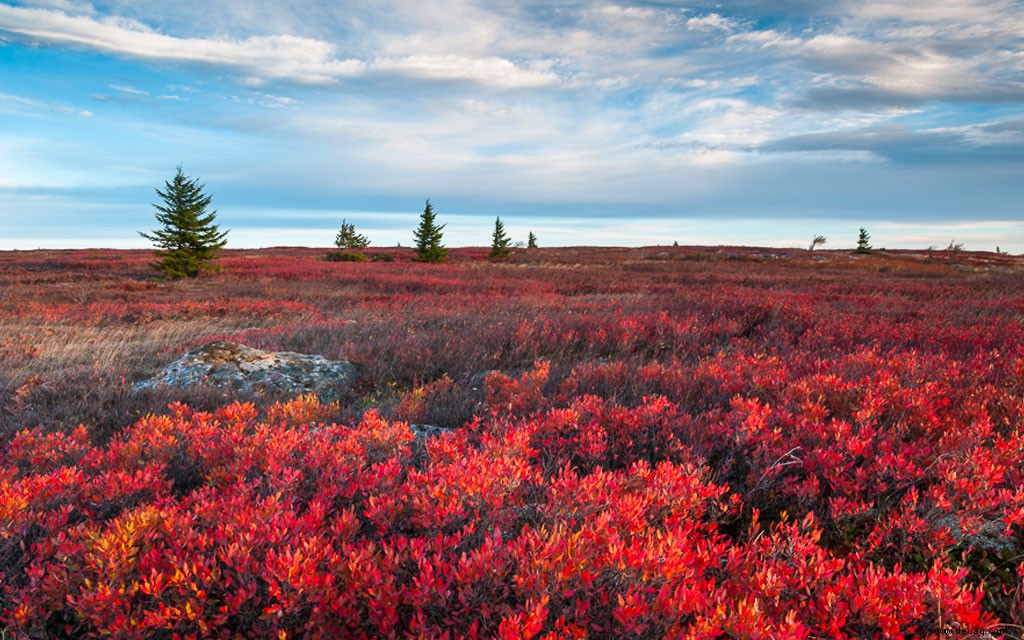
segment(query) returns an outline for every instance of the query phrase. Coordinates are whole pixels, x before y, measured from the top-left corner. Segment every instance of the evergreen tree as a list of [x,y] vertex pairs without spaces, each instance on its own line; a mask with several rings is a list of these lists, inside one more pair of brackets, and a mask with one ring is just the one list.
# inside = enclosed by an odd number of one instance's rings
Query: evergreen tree
[[859,230],[859,234],[856,251],[860,253],[866,253],[870,252],[872,248],[870,244],[870,235],[865,228],[861,227]]
[[492,237],[492,243],[489,257],[496,258],[506,258],[511,255],[512,251],[510,247],[511,241],[510,237],[505,232],[504,227],[500,217],[496,217],[495,225]]
[[141,236],[153,242],[158,248],[156,255],[162,259],[149,265],[166,278],[196,277],[202,270],[215,268],[209,264],[215,257],[216,250],[225,246],[227,231],[220,232],[214,221],[217,211],[206,211],[211,202],[212,196],[204,193],[205,186],[196,179],[185,176],[179,164],[175,177],[170,181],[165,181],[165,190],[155,189],[163,204],[154,204],[157,221],[164,226],[150,234],[139,232]]
[[369,246],[370,242],[364,235],[356,233],[354,225],[347,222],[344,218],[336,237],[335,244],[340,250],[351,249],[363,249]]
[[537,248],[537,239],[534,233],[530,230],[528,237],[527,248]]
[[436,225],[435,214],[428,198],[424,210],[421,215],[419,227],[415,230],[414,235],[417,256],[416,260],[423,262],[436,263],[441,262],[446,258],[448,251],[441,243],[442,237],[441,231],[446,225]]

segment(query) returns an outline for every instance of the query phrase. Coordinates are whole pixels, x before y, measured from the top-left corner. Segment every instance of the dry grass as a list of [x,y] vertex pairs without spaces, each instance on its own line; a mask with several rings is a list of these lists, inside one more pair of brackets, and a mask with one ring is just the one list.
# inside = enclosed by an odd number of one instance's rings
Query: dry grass
[[[130,386],[193,347],[214,339],[236,340],[257,348],[291,350],[353,361],[362,371],[357,396],[345,410],[354,414],[370,406],[395,407],[406,392],[445,376],[455,381],[450,412],[464,417],[475,400],[462,389],[474,375],[486,370],[523,371],[537,358],[551,359],[553,370],[568,372],[577,364],[611,358],[697,357],[732,348],[730,326],[746,332],[752,318],[776,318],[763,308],[762,291],[797,298],[811,294],[821,299],[853,295],[850,302],[831,302],[833,310],[855,314],[860,294],[882,298],[899,289],[905,297],[908,281],[921,282],[920,296],[965,295],[982,302],[1018,292],[1022,259],[1004,254],[885,252],[862,256],[840,251],[771,250],[737,247],[671,247],[615,248],[572,247],[517,250],[508,261],[488,261],[485,248],[454,248],[446,265],[417,265],[408,249],[378,249],[396,261],[367,264],[327,263],[322,249],[280,248],[224,252],[222,274],[177,282],[153,281],[147,251],[66,251],[0,252],[0,436],[25,427],[70,428],[83,421],[105,434],[145,412],[161,410],[170,399],[216,403],[224,394],[202,391],[175,397],[132,395]],[[626,315],[656,319],[659,313],[693,315],[700,331],[702,317],[725,322],[722,335],[680,337],[675,347],[658,342],[617,343],[609,332]],[[996,307],[956,307],[950,311],[958,315],[1007,313]],[[722,290],[752,292],[751,304],[722,299]],[[797,317],[795,330],[809,322]]]

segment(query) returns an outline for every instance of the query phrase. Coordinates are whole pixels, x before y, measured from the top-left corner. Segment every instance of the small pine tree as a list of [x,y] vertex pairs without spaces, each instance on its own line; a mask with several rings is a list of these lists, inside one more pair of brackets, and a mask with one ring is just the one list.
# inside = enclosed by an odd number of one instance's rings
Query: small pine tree
[[197,277],[201,270],[214,269],[209,263],[214,260],[216,250],[225,246],[227,231],[221,232],[214,222],[217,210],[206,212],[213,196],[204,193],[205,186],[196,179],[184,175],[180,164],[172,181],[165,181],[165,190],[156,189],[156,193],[163,201],[163,205],[154,204],[157,221],[164,226],[149,234],[140,232],[141,236],[153,242],[158,248],[156,254],[161,260],[150,265],[165,278]]
[[421,215],[419,227],[415,230],[414,235],[417,256],[416,260],[423,262],[434,263],[442,262],[446,258],[448,251],[441,243],[443,229],[446,225],[437,226],[434,211],[428,198],[424,210]]
[[492,243],[489,257],[502,259],[510,256],[512,252],[510,247],[511,241],[510,237],[505,232],[504,227],[500,217],[496,217],[494,230],[492,236]]
[[356,233],[354,225],[347,222],[344,218],[339,231],[338,232],[335,240],[335,244],[340,250],[353,249],[357,250],[367,248],[371,242],[363,235]]
[[537,248],[537,238],[534,233],[530,230],[528,237],[527,248]]
[[955,261],[956,257],[962,252],[963,248],[963,243],[955,243],[955,239],[950,241],[950,242],[945,251],[948,255],[951,262]]
[[809,248],[810,251],[812,251],[818,246],[826,244],[827,239],[824,235],[818,235],[813,238]]
[[870,235],[865,228],[861,227],[859,230],[859,234],[856,251],[860,253],[866,253],[870,252],[872,248],[870,242]]

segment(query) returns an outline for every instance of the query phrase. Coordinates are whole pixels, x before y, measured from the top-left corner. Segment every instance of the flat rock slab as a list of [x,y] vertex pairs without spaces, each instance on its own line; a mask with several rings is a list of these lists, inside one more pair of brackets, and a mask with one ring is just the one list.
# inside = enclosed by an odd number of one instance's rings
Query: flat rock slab
[[310,355],[291,352],[270,352],[227,341],[216,341],[204,345],[187,353],[167,366],[152,378],[136,383],[135,390],[198,385],[234,388],[242,392],[282,392],[289,394],[315,393],[325,402],[336,399],[338,390],[355,376],[355,368],[348,361],[332,361],[318,355]]

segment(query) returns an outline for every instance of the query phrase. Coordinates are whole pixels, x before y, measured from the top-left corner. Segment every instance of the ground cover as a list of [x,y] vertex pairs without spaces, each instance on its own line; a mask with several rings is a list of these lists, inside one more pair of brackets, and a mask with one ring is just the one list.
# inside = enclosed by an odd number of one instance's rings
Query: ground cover
[[[2,625],[19,637],[87,636],[140,637],[918,637],[953,629],[1019,637],[1024,617],[1024,505],[1022,423],[1024,419],[1024,263],[1012,256],[961,252],[886,252],[869,255],[758,248],[522,249],[506,261],[487,260],[487,249],[456,249],[440,266],[415,263],[406,249],[382,249],[394,262],[327,262],[321,249],[225,251],[222,272],[176,283],[151,281],[149,251],[0,252],[0,570]],[[132,391],[132,385],[198,344],[219,339],[352,361],[360,374],[332,405],[311,398],[247,397],[222,389]],[[455,430],[423,443],[405,425],[411,421]]]

